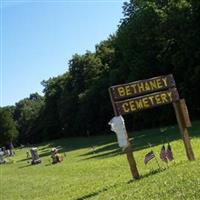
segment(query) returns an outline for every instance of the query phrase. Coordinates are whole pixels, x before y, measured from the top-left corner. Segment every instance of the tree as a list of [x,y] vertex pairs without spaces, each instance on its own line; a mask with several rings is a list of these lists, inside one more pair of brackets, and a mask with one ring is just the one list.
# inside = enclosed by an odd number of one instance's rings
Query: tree
[[18,133],[16,126],[16,124],[12,117],[12,116],[8,109],[2,108],[0,108],[0,144],[5,145],[7,143],[13,142],[17,137]]
[[68,77],[68,73],[66,73],[61,76],[55,77],[50,79],[46,81],[43,81],[42,84],[44,88],[43,92],[45,93],[44,98],[45,106],[44,104],[43,110],[38,121],[38,124],[39,128],[37,129],[40,134],[40,140],[54,139],[62,137],[63,135],[61,120],[60,116],[59,115],[59,108],[61,109],[65,109],[64,107],[60,108],[61,97],[63,93],[65,82],[66,84],[66,80]]
[[33,129],[37,126],[36,121],[37,119],[40,115],[41,109],[43,108],[44,104],[44,98],[37,93],[33,93],[35,94],[30,94],[29,98],[27,98],[23,99],[16,103],[14,115],[14,118],[17,122],[19,132],[18,141],[21,143],[31,142],[32,135],[33,133]]

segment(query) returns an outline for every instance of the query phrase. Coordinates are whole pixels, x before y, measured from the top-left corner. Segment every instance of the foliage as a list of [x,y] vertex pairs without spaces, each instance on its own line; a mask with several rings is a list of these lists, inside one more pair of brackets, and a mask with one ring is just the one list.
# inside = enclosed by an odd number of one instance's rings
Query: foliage
[[35,94],[31,94],[29,98],[24,98],[26,99],[21,100],[17,103],[16,104],[14,114],[14,118],[17,122],[17,124],[19,132],[18,143],[23,143],[30,142],[30,140],[32,137],[34,127],[37,126],[36,121],[39,115],[44,103],[43,97],[38,94],[39,93],[33,93]]
[[0,108],[0,144],[2,145],[6,145],[4,144],[12,142],[17,138],[18,132],[16,126],[16,124],[13,119],[12,115],[9,109],[5,108]]

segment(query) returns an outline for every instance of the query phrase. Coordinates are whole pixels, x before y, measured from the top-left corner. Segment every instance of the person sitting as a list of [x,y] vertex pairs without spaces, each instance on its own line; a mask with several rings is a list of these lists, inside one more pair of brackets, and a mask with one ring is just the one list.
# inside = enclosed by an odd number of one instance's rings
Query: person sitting
[[52,148],[51,151],[52,164],[55,164],[63,161],[63,155],[62,157],[59,153],[58,155],[58,149],[56,148]]

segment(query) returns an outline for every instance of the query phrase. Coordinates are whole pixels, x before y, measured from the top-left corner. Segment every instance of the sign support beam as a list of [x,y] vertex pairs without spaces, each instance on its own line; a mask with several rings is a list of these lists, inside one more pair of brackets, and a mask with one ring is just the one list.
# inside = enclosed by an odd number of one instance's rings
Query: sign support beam
[[180,105],[186,100],[182,99],[181,100],[174,102],[173,101],[173,105],[175,112],[176,116],[179,127],[181,133],[185,148],[186,152],[186,153],[188,160],[192,161],[195,160],[195,159],[192,147],[190,141],[189,134],[186,123],[185,123],[184,119],[184,115],[188,113],[184,113],[185,111],[183,110],[183,106]]
[[[134,179],[138,179],[140,178],[136,163],[136,162],[133,155],[133,151],[130,143],[129,140],[127,132],[126,131],[126,136],[128,144],[128,146],[125,150],[127,157],[127,158],[131,172],[132,176]],[[112,94],[110,87],[109,89],[109,93],[110,97],[114,112],[115,116],[118,116],[119,114],[115,106],[115,105]]]

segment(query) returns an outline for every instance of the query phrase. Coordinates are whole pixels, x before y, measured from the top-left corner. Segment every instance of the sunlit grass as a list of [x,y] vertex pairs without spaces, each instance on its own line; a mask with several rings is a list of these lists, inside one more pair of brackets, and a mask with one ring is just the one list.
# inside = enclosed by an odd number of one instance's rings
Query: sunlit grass
[[[200,123],[196,122],[190,130],[190,134],[192,137],[192,145],[197,160],[192,162],[187,161],[184,147],[179,133],[177,127],[168,127],[165,132],[160,132],[161,129],[147,130],[130,134],[130,138],[133,138],[132,142],[134,146],[134,154],[141,177],[141,180],[133,181],[131,175],[126,157],[117,146],[115,135],[111,133],[110,135],[85,138],[74,138],[59,140],[49,143],[39,145],[39,151],[42,160],[42,164],[31,166],[26,159],[26,148],[16,150],[16,155],[13,159],[14,163],[0,166],[1,173],[0,186],[1,200],[66,200],[95,199],[105,200],[109,199],[138,199],[164,200],[178,199],[192,199],[196,200],[200,199]],[[159,159],[160,150],[162,142],[170,141],[174,154],[175,162],[171,162],[168,166]],[[59,146],[61,149],[61,153],[66,153],[66,157],[63,163],[52,165],[50,161],[50,150],[52,146]],[[144,157],[151,149],[156,153],[160,168],[154,158],[145,167],[144,162]],[[152,147],[148,147],[150,142]]]

